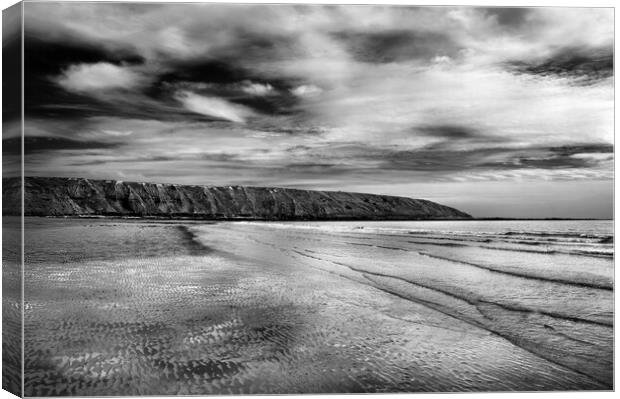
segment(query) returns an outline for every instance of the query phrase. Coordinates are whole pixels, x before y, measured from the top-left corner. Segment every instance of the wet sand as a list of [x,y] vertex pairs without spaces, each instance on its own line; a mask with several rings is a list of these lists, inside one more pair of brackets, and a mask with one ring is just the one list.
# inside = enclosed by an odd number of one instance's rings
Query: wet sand
[[[486,252],[504,250],[480,248],[494,243],[467,242],[463,235],[451,247],[445,237],[411,237],[400,232],[357,229],[317,229],[283,224],[239,223],[202,224],[32,219],[27,220],[27,243],[38,243],[26,252],[25,360],[25,395],[158,395],[181,394],[475,391],[612,389],[613,304],[612,295],[613,264],[608,257],[555,253],[525,252],[520,257],[529,267],[518,264],[513,257]],[[494,246],[520,245],[501,241]]]
[[21,218],[4,217],[2,236],[2,362],[2,388],[14,394],[21,394],[22,386],[21,374],[22,366],[21,352],[22,342],[22,308],[21,303],[22,297],[21,238]]

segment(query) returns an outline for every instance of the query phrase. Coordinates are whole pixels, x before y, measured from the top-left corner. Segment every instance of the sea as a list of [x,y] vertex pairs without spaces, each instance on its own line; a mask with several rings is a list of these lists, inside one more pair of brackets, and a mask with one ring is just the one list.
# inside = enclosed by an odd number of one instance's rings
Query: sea
[[613,309],[614,265],[613,222],[599,220],[489,221],[206,222],[181,220],[33,218],[25,218],[24,343],[25,396],[71,395],[87,396],[338,393],[387,392],[439,392],[613,390]]

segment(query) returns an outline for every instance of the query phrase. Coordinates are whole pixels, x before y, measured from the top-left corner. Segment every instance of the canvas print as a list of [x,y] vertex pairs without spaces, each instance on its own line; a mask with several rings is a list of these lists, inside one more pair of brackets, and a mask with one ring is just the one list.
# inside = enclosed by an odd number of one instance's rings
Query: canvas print
[[613,225],[613,63],[613,8],[164,3],[27,1],[3,11],[3,389],[24,396],[97,396],[551,391],[613,391],[614,244]]

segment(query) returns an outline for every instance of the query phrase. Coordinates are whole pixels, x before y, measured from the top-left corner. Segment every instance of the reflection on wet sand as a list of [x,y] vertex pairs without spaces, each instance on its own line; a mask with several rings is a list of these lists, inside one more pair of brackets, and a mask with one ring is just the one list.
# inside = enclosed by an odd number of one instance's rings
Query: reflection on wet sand
[[[183,394],[550,390],[611,389],[612,291],[606,286],[614,275],[610,258],[581,256],[573,265],[564,262],[578,255],[525,253],[524,263],[540,262],[541,268],[521,266],[515,261],[490,265],[487,250],[465,237],[449,234],[458,246],[444,247],[447,236],[427,237],[422,245],[401,232],[350,228],[345,222],[339,229],[253,223],[202,224],[28,219],[27,242],[37,242],[26,254],[26,395],[150,395]],[[572,276],[570,282],[555,281],[554,261],[562,259],[563,276]],[[579,263],[590,265],[585,274],[579,272]],[[495,246],[514,246],[492,239]]]

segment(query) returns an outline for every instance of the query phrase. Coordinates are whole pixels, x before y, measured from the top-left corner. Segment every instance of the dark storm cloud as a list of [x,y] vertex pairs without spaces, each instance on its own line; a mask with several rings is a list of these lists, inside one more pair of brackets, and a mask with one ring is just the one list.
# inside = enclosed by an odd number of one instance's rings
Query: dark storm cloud
[[430,148],[417,150],[385,150],[371,155],[371,157],[380,162],[380,168],[387,170],[403,170],[433,172],[453,172],[463,170],[470,170],[480,167],[480,158],[488,156],[502,154],[510,150],[504,149],[490,149],[470,150],[466,151],[460,150],[445,150]]
[[379,159],[386,159],[381,168],[403,170],[432,171],[451,171],[480,169],[509,170],[529,168],[542,169],[566,169],[595,167],[600,164],[600,160],[595,158],[574,156],[578,154],[613,154],[613,147],[606,144],[594,144],[565,147],[531,147],[525,148],[503,147],[468,150],[456,150],[436,149],[444,146],[432,145],[419,150],[384,152],[370,155]]
[[433,137],[436,137],[452,139],[467,139],[483,137],[481,133],[476,130],[466,126],[456,125],[432,125],[430,126],[423,126],[415,128],[414,130]]
[[536,63],[519,62],[515,62],[511,65],[517,72],[541,76],[580,78],[584,79],[584,83],[590,83],[611,77],[613,74],[613,48],[590,49],[576,48],[564,48],[546,59]]
[[[262,126],[263,129],[272,133],[275,133],[293,136],[303,136],[307,135],[312,136],[319,136],[323,135],[328,132],[324,129],[319,127],[311,126],[292,126],[288,127],[280,126],[267,126]],[[297,146],[293,148],[303,148],[306,146]],[[289,151],[293,149],[288,149]]]
[[129,163],[134,164],[167,162],[186,161],[211,161],[215,163],[225,163],[229,162],[234,163],[242,161],[247,165],[248,162],[240,159],[238,154],[224,153],[204,153],[200,154],[192,154],[181,156],[168,156],[164,155],[154,156],[128,157],[118,156],[113,159],[105,158],[107,159],[94,160],[75,162],[72,165],[78,166],[112,164],[117,163]]
[[37,100],[28,101],[25,107],[27,116],[34,118],[40,118],[63,119],[71,121],[87,120],[93,117],[112,116],[116,117],[174,121],[218,121],[219,119],[193,113],[181,108],[172,100],[157,101],[148,97],[135,92],[131,93],[121,92],[114,96],[102,96],[98,98],[88,95],[70,93],[52,84],[42,84],[37,88],[45,92],[46,97],[55,97],[54,102],[41,101],[41,97]]
[[[460,149],[451,147],[452,140],[449,139],[439,144],[435,143],[416,150],[401,150],[397,148],[368,147],[361,143],[330,143],[319,147],[297,146],[287,149],[291,153],[296,154],[302,160],[293,164],[297,170],[316,171],[325,171],[330,168],[343,169],[349,168],[388,171],[411,171],[437,173],[445,173],[462,171],[487,170],[505,171],[527,169],[543,169],[547,170],[588,168],[596,167],[602,162],[607,161],[613,153],[613,146],[598,143],[559,147],[546,147],[540,146],[518,147],[506,145],[488,148]],[[321,168],[312,168],[313,164],[321,165]],[[315,163],[303,160],[312,159]],[[596,156],[604,155],[602,160]]]
[[241,104],[249,107],[263,114],[274,115],[290,115],[296,113],[292,107],[296,102],[289,97],[277,98],[243,97],[231,98],[230,101],[237,104]]
[[[84,118],[109,115],[133,118],[147,118],[167,120],[187,119],[201,121],[216,121],[222,119],[189,111],[180,106],[174,98],[174,89],[178,84],[187,82],[214,83],[211,94],[222,94],[232,102],[245,105],[261,113],[272,114],[290,114],[298,99],[289,92],[294,83],[283,78],[265,79],[249,69],[242,67],[239,61],[236,66],[226,60],[234,60],[244,53],[234,53],[226,48],[221,59],[182,61],[168,60],[160,67],[161,73],[150,71],[140,72],[139,68],[147,61],[142,56],[125,49],[111,51],[104,46],[80,41],[55,42],[28,35],[25,48],[25,110],[28,115],[36,117],[67,118]],[[70,78],[69,73],[75,74],[76,65],[86,69],[98,65],[116,66],[122,71],[134,67],[138,68],[137,76],[147,72],[144,78],[153,79],[152,83],[139,88],[119,87],[115,91],[95,90],[69,90],[59,84],[60,77]],[[244,36],[241,40],[241,49],[251,54],[266,51],[275,46],[270,40]],[[275,88],[274,94],[269,96],[253,96],[238,90],[243,81],[258,81]]]
[[418,135],[421,134],[431,138],[442,139],[424,147],[430,149],[438,150],[447,149],[456,144],[475,145],[497,143],[507,143],[511,140],[506,137],[489,134],[478,129],[464,124],[460,125],[456,124],[439,124],[435,125],[426,125],[414,127],[411,132]]
[[25,112],[28,117],[78,120],[99,116],[111,116],[131,118],[142,118],[160,120],[180,120],[213,121],[219,120],[203,115],[197,115],[181,107],[171,97],[160,98],[152,87],[137,88],[127,87],[120,87],[112,91],[101,90],[87,91],[72,91],[60,85],[58,77],[71,71],[71,66],[82,65],[111,65],[120,68],[139,67],[146,61],[140,55],[123,50],[111,52],[102,46],[90,45],[83,42],[55,42],[30,35],[26,39],[24,48],[25,52],[24,83],[24,102]]
[[232,103],[244,105],[262,114],[271,115],[289,115],[300,112],[299,106],[300,98],[291,93],[291,89],[297,86],[295,79],[288,80],[281,78],[267,78],[244,68],[236,67],[221,61],[210,61],[208,62],[177,67],[175,70],[161,76],[149,87],[144,92],[151,97],[165,102],[174,95],[177,90],[189,90],[198,94],[226,99]]
[[[259,61],[273,59],[280,59],[284,56],[288,58],[295,58],[304,54],[298,47],[298,38],[296,34],[288,35],[271,33],[254,29],[255,30],[236,29],[230,33],[230,41],[234,43],[234,47],[228,45],[214,48],[211,52],[210,57],[232,63],[243,65],[250,68],[254,62]],[[199,26],[196,34],[199,38],[203,33],[203,27]]]
[[482,7],[477,9],[479,9],[495,19],[500,26],[511,28],[518,28],[527,22],[527,17],[532,14],[533,9],[513,7],[492,7],[486,8]]
[[501,162],[482,164],[479,166],[500,169],[530,168],[539,169],[560,169],[583,168],[596,166],[598,162],[584,159],[567,157],[568,156],[552,156],[548,158],[538,158],[516,157],[507,162]]
[[[56,42],[42,39],[32,35],[26,35],[24,46],[24,106],[26,115],[31,117],[70,118],[82,118],[99,115],[111,115],[123,113],[123,109],[119,109],[115,104],[84,94],[68,92],[51,79],[74,64],[105,62],[118,65],[132,63],[141,63],[144,59],[134,54],[120,52],[110,53],[100,46],[74,42]],[[130,110],[127,114],[136,114]]]
[[125,65],[139,65],[145,60],[139,55],[121,51],[111,53],[101,46],[71,41],[56,42],[42,39],[32,35],[27,35],[24,45],[24,111],[28,117],[39,117],[74,119],[83,119],[95,116],[111,115],[131,117],[170,117],[169,113],[162,112],[162,108],[157,104],[146,104],[141,100],[136,101],[136,93],[129,93],[123,97],[115,98],[113,102],[103,96],[94,96],[86,92],[72,92],[60,86],[54,78],[60,75],[73,65],[90,65],[100,63],[120,66]]
[[11,18],[18,20],[19,15],[12,15],[19,11],[18,6],[7,10],[3,14],[2,50],[3,54],[2,65],[2,73],[3,77],[2,82],[2,91],[3,97],[2,108],[3,122],[5,123],[11,120],[19,120],[21,116],[21,37],[18,26],[11,26]]
[[550,147],[549,150],[559,155],[564,156],[568,156],[576,154],[598,153],[609,154],[614,153],[614,146],[610,144],[600,144],[595,144],[570,145],[555,147]]
[[[200,121],[213,121],[222,120],[216,115],[199,114],[183,108],[175,98],[175,91],[192,82],[210,86],[198,90],[204,94],[219,96],[233,103],[244,105],[262,114],[275,115],[291,115],[299,99],[290,92],[296,85],[296,81],[282,77],[266,78],[250,69],[242,67],[239,63],[235,66],[224,59],[196,60],[189,62],[170,61],[155,71],[142,64],[146,61],[140,56],[126,51],[111,52],[100,46],[89,46],[82,43],[53,43],[29,36],[26,48],[26,65],[25,108],[28,115],[39,117],[83,118],[109,115],[133,118],[148,118],[166,120],[178,120],[183,118]],[[117,67],[116,72],[152,82],[140,87],[124,87],[120,85],[112,90],[98,90],[87,87],[81,90],[71,90],[75,85],[75,76],[81,72],[85,74],[105,67],[109,69]],[[274,89],[270,95],[261,96],[243,91],[243,82],[263,84]],[[268,48],[267,42],[259,41],[253,45],[259,48]],[[68,87],[62,87],[63,79]],[[83,87],[84,78],[79,81]]]
[[180,63],[173,66],[172,70],[159,76],[157,82],[159,85],[172,82],[197,82],[225,84],[239,82],[243,80],[257,78],[252,72],[239,66],[220,60],[206,60],[202,61],[197,61],[189,63]]
[[541,150],[542,153],[529,156],[525,153],[521,152],[507,152],[505,161],[488,162],[477,165],[482,168],[491,168],[495,170],[526,169],[544,169],[548,170],[563,169],[571,169],[590,168],[598,166],[601,162],[597,159],[577,157],[569,155],[555,153],[553,147],[545,150]]
[[[82,141],[58,137],[36,137],[24,136],[24,150],[26,155],[37,153],[47,153],[62,150],[79,150],[102,149],[111,149],[116,148],[121,144],[115,143],[106,143],[94,141]],[[21,137],[14,138],[3,140],[3,152],[13,155],[21,155],[22,141]]]
[[42,38],[37,35],[26,33],[24,44],[25,69],[34,76],[41,75],[53,75],[58,73],[72,64],[77,63],[91,63],[104,61],[116,64],[138,64],[142,63],[146,60],[138,54],[128,50],[118,50],[110,51],[103,46],[96,43],[67,41],[56,41],[46,38]]
[[2,11],[2,50],[3,54],[2,65],[2,134],[3,138],[2,155],[2,171],[3,177],[16,176],[21,176],[23,172],[21,152],[21,144],[17,147],[9,141],[9,136],[20,140],[21,132],[21,59],[21,28],[20,23],[22,19],[21,4],[16,4]]
[[[429,138],[435,139],[435,141],[415,151],[419,151],[421,158],[417,164],[422,165],[426,168],[432,165],[441,165],[446,163],[440,158],[448,158],[453,155],[457,159],[463,159],[462,155],[468,154],[475,158],[475,152],[480,151],[478,155],[482,155],[487,151],[493,151],[498,147],[505,146],[509,146],[511,142],[510,138],[491,134],[474,127],[463,124],[437,124],[435,125],[429,125],[417,126],[412,129],[412,134],[418,136],[422,135]],[[468,165],[456,162],[455,167],[465,167]],[[433,161],[433,154],[436,154],[437,160]],[[474,147],[475,151],[466,149]],[[486,148],[493,145],[492,149]]]
[[344,42],[356,59],[363,62],[378,63],[387,63],[411,60],[419,60],[428,61],[436,56],[454,56],[460,48],[448,35],[443,33],[406,30],[390,30],[379,32],[368,32],[364,31],[354,32],[347,31],[335,33],[334,37]]

